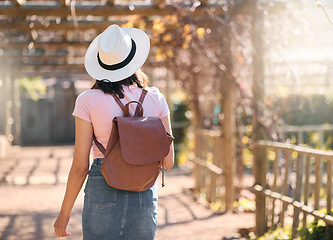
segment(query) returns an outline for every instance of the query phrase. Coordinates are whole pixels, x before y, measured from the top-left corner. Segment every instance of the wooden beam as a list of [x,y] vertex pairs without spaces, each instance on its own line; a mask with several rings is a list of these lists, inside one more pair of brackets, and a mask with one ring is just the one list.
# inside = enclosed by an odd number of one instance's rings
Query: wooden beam
[[4,55],[0,55],[0,59],[11,59],[19,61],[19,60],[23,61],[25,59],[37,59],[43,61],[49,60],[52,59],[61,59],[74,58],[72,59],[82,58],[83,56],[83,54],[74,56],[73,57],[68,54],[55,55],[43,54],[37,54],[33,55],[31,54],[27,55],[23,54],[22,55],[18,55],[2,54]]
[[16,66],[21,66],[22,71],[26,71],[26,72],[38,70],[41,71],[47,71],[66,70],[71,70],[76,69],[83,70],[85,69],[83,63],[81,65],[81,63],[79,64],[58,64],[40,65],[31,65],[25,64],[24,66],[20,65],[13,65]]
[[[152,4],[143,5],[116,5],[112,6],[108,5],[76,5],[75,11],[77,16],[103,16],[101,17],[118,16],[139,15],[146,16],[164,16],[173,14],[175,10],[174,6],[170,5],[165,5],[163,11]],[[13,6],[0,6],[0,15],[15,17],[19,17],[32,15],[41,16],[53,16],[62,17],[71,16],[71,9],[68,7],[64,8],[63,6],[59,5],[51,4],[45,5],[39,4],[41,5],[31,5],[23,7]],[[216,15],[224,15],[225,12],[220,4],[213,4],[207,4],[203,7],[199,7],[191,14],[198,15],[207,15],[206,11],[210,11],[212,13]],[[188,5],[183,4],[184,8]]]
[[23,68],[19,71],[18,72],[26,74],[31,74],[29,75],[36,73],[36,75],[45,73],[45,74],[54,72],[52,73],[59,72],[57,73],[63,72],[67,72],[67,74],[74,73],[76,73],[87,74],[87,73],[82,63],[80,66],[75,66],[75,68],[70,68],[67,66],[51,66],[53,67],[48,66],[34,67],[36,66],[25,67]]
[[65,70],[47,71],[48,70],[42,71],[37,70],[33,71],[24,71],[18,72],[18,76],[21,77],[32,77],[39,76],[47,78],[56,77],[64,77],[73,78],[75,75],[75,78],[78,79],[76,76],[80,76],[80,78],[85,79],[90,79],[90,77],[86,72],[83,68],[83,70],[76,69],[74,70]]
[[28,62],[15,61],[11,64],[14,66],[22,67],[22,66],[29,69],[29,68],[34,67],[44,67],[42,66],[48,67],[63,66],[72,66],[67,68],[81,68],[82,65],[83,67],[84,62],[83,58],[82,61],[71,62],[66,59],[61,60],[63,61],[59,61],[55,62],[54,61],[50,61],[30,62],[32,61]]
[[18,76],[26,76],[30,77],[37,76],[54,77],[59,76],[70,77],[74,75],[81,75],[87,77],[85,78],[90,78],[85,69],[83,64],[67,64],[69,65],[61,64],[63,65],[36,66],[21,66],[20,70],[16,72]]
[[[8,30],[9,25],[11,29],[15,29],[17,31],[26,31],[30,29],[40,30],[40,29],[53,31],[58,30],[76,30],[75,26],[73,21],[69,21],[65,20],[58,23],[55,21],[50,21],[45,25],[38,21],[34,22],[30,22],[26,20],[16,20],[10,23],[6,21],[0,21],[0,30]],[[121,25],[127,23],[127,21],[122,21],[78,21],[78,24],[81,31],[93,29],[99,32],[104,30],[112,24],[116,24]],[[148,22],[146,26],[148,28],[152,26],[152,22]]]
[[77,48],[86,48],[89,46],[90,42],[73,42],[63,41],[61,42],[30,42],[32,43],[26,42],[20,42],[4,44],[0,44],[0,49],[7,49],[5,50],[14,49],[58,49]]

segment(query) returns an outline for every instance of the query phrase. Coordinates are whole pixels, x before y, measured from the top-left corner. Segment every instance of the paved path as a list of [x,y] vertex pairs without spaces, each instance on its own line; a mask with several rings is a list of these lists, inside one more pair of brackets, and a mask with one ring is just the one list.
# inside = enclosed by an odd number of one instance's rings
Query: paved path
[[[57,239],[53,232],[53,224],[63,197],[67,175],[70,167],[73,150],[73,146],[59,146],[55,147],[28,147],[22,148],[14,147],[8,159],[0,159],[0,240],[34,240]],[[222,240],[243,239],[237,232],[239,228],[248,228],[254,226],[254,214],[245,213],[241,214],[217,214],[210,210],[201,203],[196,202],[189,191],[193,185],[192,178],[178,170],[172,170],[167,173],[166,182],[166,188],[159,188],[159,207],[158,228],[156,240],[184,240],[188,239],[195,240]],[[83,203],[83,195],[81,191],[72,213],[68,229],[72,234],[69,239],[75,240],[82,239],[81,228],[81,214]]]

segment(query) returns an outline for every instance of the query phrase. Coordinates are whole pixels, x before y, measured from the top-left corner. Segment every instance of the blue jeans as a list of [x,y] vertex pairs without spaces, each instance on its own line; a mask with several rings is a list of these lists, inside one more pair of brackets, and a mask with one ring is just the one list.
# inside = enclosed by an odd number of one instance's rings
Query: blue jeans
[[135,192],[116,189],[108,185],[100,171],[102,159],[95,159],[88,174],[88,179],[85,188],[84,207],[82,217],[83,239],[88,240],[153,240],[155,236],[157,221],[157,191],[156,184],[151,188],[142,192]]

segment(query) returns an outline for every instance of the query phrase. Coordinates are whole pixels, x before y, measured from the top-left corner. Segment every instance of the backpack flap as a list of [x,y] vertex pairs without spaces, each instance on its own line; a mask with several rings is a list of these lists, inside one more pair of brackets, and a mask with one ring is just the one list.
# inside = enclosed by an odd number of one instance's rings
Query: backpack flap
[[120,146],[123,158],[127,162],[134,165],[142,165],[151,163],[159,161],[165,158],[169,152],[170,142],[161,119],[157,117],[117,117],[118,129],[119,132]]

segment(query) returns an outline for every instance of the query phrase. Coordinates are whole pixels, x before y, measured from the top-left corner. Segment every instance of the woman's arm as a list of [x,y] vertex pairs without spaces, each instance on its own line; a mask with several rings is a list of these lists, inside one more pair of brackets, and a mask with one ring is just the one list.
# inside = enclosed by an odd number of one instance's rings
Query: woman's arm
[[[164,159],[165,160],[164,165],[165,169],[170,170],[172,167],[174,163],[174,149],[173,142],[170,146],[170,150],[168,154]],[[170,122],[170,117],[169,115],[162,118],[161,119],[165,127],[166,131],[172,135],[171,123]]]
[[54,224],[55,233],[59,237],[66,237],[71,234],[66,232],[66,228],[70,218],[70,214],[73,207],[75,201],[80,191],[88,172],[89,168],[89,158],[92,141],[93,129],[91,123],[81,119],[75,116],[75,143],[73,160],[71,168],[69,173],[65,195],[63,200],[61,209],[59,215]]

